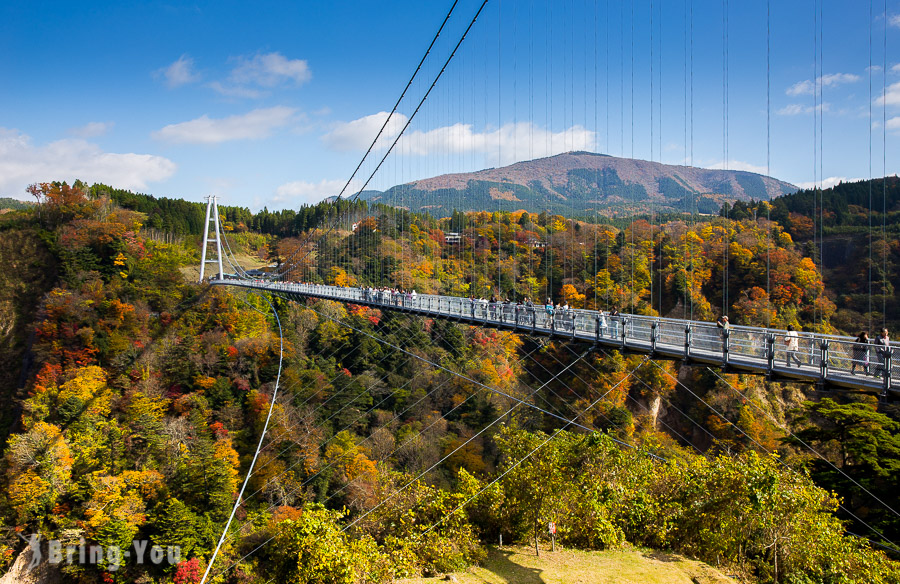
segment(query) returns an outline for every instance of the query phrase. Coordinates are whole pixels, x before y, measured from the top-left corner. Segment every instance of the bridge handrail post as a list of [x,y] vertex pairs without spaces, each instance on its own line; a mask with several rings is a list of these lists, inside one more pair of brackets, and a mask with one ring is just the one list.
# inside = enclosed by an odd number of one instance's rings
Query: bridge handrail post
[[730,344],[730,330],[726,328],[723,331],[723,362],[726,366],[729,362]]
[[657,344],[658,324],[659,324],[658,320],[651,323],[650,337],[651,353],[652,354],[656,353]]
[[690,324],[686,324],[684,330],[685,334],[684,349],[684,356],[686,359],[690,357],[692,342],[692,327]]
[[627,329],[629,322],[629,317],[622,317],[622,332],[621,336],[622,342],[621,344],[624,349],[627,345]]
[[519,318],[520,306],[515,304],[514,309],[514,329],[517,330],[519,329]]
[[884,353],[883,386],[880,396],[882,399],[886,399],[891,385],[891,375],[893,351],[891,347],[889,346],[883,349]]
[[576,322],[577,314],[573,311],[571,315],[572,336],[572,340],[576,338]]
[[776,338],[775,334],[771,332],[766,332],[766,347],[767,369],[770,374],[774,371],[775,355],[775,348]]
[[595,343],[599,343],[600,338],[601,334],[601,317],[599,313],[595,317]]

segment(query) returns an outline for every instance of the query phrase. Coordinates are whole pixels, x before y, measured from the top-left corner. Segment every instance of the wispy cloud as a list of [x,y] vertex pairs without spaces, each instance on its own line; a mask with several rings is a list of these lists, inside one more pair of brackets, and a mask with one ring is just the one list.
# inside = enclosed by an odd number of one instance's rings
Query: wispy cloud
[[178,143],[201,144],[213,144],[235,140],[262,139],[270,136],[277,129],[290,123],[296,110],[285,106],[277,106],[271,108],[257,109],[241,115],[235,115],[219,119],[210,118],[206,115],[186,122],[168,125],[152,134],[155,139]]
[[237,64],[230,74],[231,81],[237,84],[254,84],[265,87],[272,87],[284,81],[292,81],[298,85],[311,80],[311,73],[307,61],[300,59],[288,59],[277,52],[265,54],[258,54],[251,57],[240,57],[236,59]]
[[290,59],[277,52],[248,56],[240,56],[232,59],[234,65],[227,80],[212,82],[208,86],[218,93],[229,97],[252,98],[260,98],[268,93],[261,88],[269,89],[286,84],[301,85],[309,81],[312,75],[307,61],[302,59]]
[[[317,203],[329,197],[339,195],[346,184],[346,180],[330,180],[324,179],[318,182],[309,182],[300,180],[286,183],[277,187],[276,194],[272,199],[273,203],[288,204],[293,205]],[[344,195],[356,193],[362,184],[353,180]]]
[[[342,122],[335,125],[334,129],[323,136],[325,143],[334,150],[341,151],[364,150],[368,148],[389,116],[389,112],[379,112],[348,122]],[[379,139],[379,146],[387,147],[403,128],[408,119],[405,115],[394,113]]]
[[861,181],[866,179],[858,178],[836,177],[828,177],[819,182],[811,181],[801,182],[796,185],[803,189],[821,188],[825,189],[833,187],[840,183],[853,182]]
[[103,135],[110,131],[115,124],[112,122],[91,122],[86,125],[70,129],[68,133],[73,136],[79,138],[89,138]]
[[900,73],[900,63],[897,63],[891,67],[891,72],[896,73]]
[[900,82],[896,82],[888,86],[884,95],[878,96],[875,100],[876,105],[900,106]]
[[727,165],[721,161],[705,167],[705,168],[716,170],[722,170],[724,169],[736,171],[745,171],[765,175],[766,173],[766,167],[762,165],[755,165],[744,161],[730,160]]
[[891,131],[900,131],[900,116],[896,116],[891,118],[886,121],[886,128]]
[[790,104],[775,111],[777,115],[788,116],[805,115],[813,113],[814,111],[825,112],[830,111],[831,105],[826,102],[816,106],[797,104]]
[[228,97],[232,97],[252,99],[257,99],[266,95],[266,92],[260,90],[247,87],[224,84],[221,82],[216,81],[208,84],[207,86],[221,95]]
[[[476,131],[472,125],[459,123],[429,130],[418,130],[408,131],[399,142],[395,151],[399,155],[422,156],[445,152],[458,153],[480,153],[485,155],[488,164],[505,165],[532,158],[544,157],[575,150],[594,150],[598,142],[598,134],[577,125],[558,132],[551,132],[530,122],[521,122],[516,124],[505,124],[498,129]],[[380,112],[353,121],[337,124],[332,131],[323,136],[323,141],[331,148],[339,151],[364,150],[370,145],[387,118],[388,112]],[[386,148],[397,136],[407,121],[406,116],[394,114],[375,147],[381,149]]]
[[101,182],[128,189],[145,189],[149,183],[166,180],[176,172],[177,165],[167,158],[146,154],[104,152],[99,146],[80,139],[68,139],[52,142],[42,146],[33,144],[31,138],[17,130],[0,127],[0,192],[11,195],[21,194],[28,184],[41,181],[82,179],[88,182]]
[[898,28],[900,28],[900,14],[896,14],[891,16],[890,16],[888,21],[891,26]]
[[824,87],[831,87],[843,84],[853,83],[858,81],[862,78],[858,75],[847,73],[834,73],[821,76],[816,81],[810,80],[804,80],[796,83],[786,90],[786,94],[790,96],[808,95],[812,95],[816,89],[817,83]]
[[181,55],[178,60],[168,66],[154,72],[154,76],[163,78],[166,84],[170,88],[174,88],[198,81],[200,76],[194,71],[194,60],[186,55]]

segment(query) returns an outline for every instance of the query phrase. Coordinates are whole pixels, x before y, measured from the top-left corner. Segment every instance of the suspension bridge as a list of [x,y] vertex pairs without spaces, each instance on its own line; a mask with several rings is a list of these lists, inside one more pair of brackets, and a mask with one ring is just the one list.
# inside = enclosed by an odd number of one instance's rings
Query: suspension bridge
[[[665,149],[662,135],[683,137],[684,168],[694,167],[694,0],[684,0],[681,26],[683,57],[663,48],[662,38],[679,25],[678,19],[664,18],[662,1],[631,9],[596,3],[585,18],[568,2],[556,15],[554,3],[505,14],[498,8],[490,29],[475,27],[488,2],[483,0],[452,29],[458,2],[453,4],[392,109],[367,119],[378,129],[362,158],[317,226],[307,226],[297,243],[263,279],[246,271],[237,260],[220,219],[216,196],[208,197],[199,281],[212,285],[273,294],[292,301],[321,299],[563,341],[583,348],[552,375],[552,380],[591,351],[619,350],[647,355],[644,362],[662,359],[763,376],[772,381],[810,383],[820,389],[873,393],[886,402],[900,391],[900,370],[895,347],[856,342],[855,337],[664,317],[604,310],[564,309],[548,305],[412,292],[411,279],[383,257],[384,248],[365,239],[340,251],[328,237],[352,237],[366,217],[354,216],[343,203],[358,201],[377,175],[402,186],[411,185],[410,173],[435,174],[427,162],[411,171],[410,156],[429,154],[445,163],[445,180],[452,183],[451,166],[479,166],[466,152],[484,153],[481,168],[563,152],[601,147],[596,138],[602,125],[606,152],[614,149],[610,136],[619,138],[619,155],[626,157],[626,125],[630,125],[631,159],[635,151],[635,125],[648,136],[649,161],[661,161]],[[824,74],[822,48],[824,8],[817,0],[811,10],[814,79],[799,87],[795,95],[811,93],[812,105],[784,110],[811,113],[814,129],[811,147],[815,182],[811,245],[820,259],[824,250],[824,206],[820,198],[824,179],[824,91],[835,79]],[[651,249],[640,251],[631,237],[632,254],[645,253],[649,268],[649,301],[644,312],[664,314],[662,271],[654,268],[653,232],[662,228],[656,205],[660,192],[640,194],[626,189],[620,192],[626,209],[647,213]],[[496,267],[476,266],[462,277],[482,282],[498,298],[524,296],[503,266],[521,261],[514,253],[504,250],[498,219],[495,241],[482,235],[488,254],[496,252]],[[722,1],[721,40],[705,30],[706,52],[721,41],[722,170],[730,165],[729,61],[738,44],[729,39],[729,4]],[[764,87],[766,180],[771,170],[771,5],[762,10],[745,7],[759,31],[759,49],[766,54],[765,74],[756,85]],[[882,325],[890,284],[874,275],[879,261],[887,274],[886,246],[880,259],[870,250],[879,226],[872,220],[877,195],[870,185],[868,283],[870,330],[880,290]],[[594,275],[602,267],[596,234],[592,249],[560,246],[548,235],[539,241],[533,233],[524,242],[532,250],[529,261],[540,252],[548,273],[541,299],[560,287],[548,264],[551,250],[592,257]],[[374,255],[379,274],[363,279],[365,286],[322,284],[322,275],[336,266],[364,262]],[[496,216],[516,209],[517,198],[502,175],[482,187]],[[723,227],[721,248],[715,251],[722,262],[722,315],[732,307],[729,295],[732,233]],[[769,217],[754,217],[765,237],[763,290],[768,298],[773,291],[771,268],[773,224]],[[410,228],[412,203],[399,188],[386,220]],[[700,287],[693,268],[702,252],[685,243],[686,304]],[[649,98],[635,107],[636,51],[643,51],[638,66],[646,66]],[[683,93],[680,129],[664,118],[663,102]],[[698,214],[697,188],[680,184],[689,214],[692,227]],[[572,210],[562,198],[547,195],[542,207],[551,215]],[[517,397],[511,409],[522,404],[589,431],[577,419],[550,412]],[[824,323],[823,290],[810,302],[818,325]],[[873,104],[873,35],[869,24],[869,102]],[[872,177],[874,119],[871,106],[868,114],[869,170]],[[431,107],[422,128],[412,123],[428,100]],[[621,188],[621,184],[603,174],[595,178],[598,186]],[[513,37],[501,35],[503,17],[515,22]],[[414,252],[395,242],[400,257],[412,265]],[[434,271],[427,290],[448,291]],[[572,266],[564,276],[567,282],[588,279]],[[760,182],[760,199],[777,196],[768,183]],[[463,188],[446,205],[463,209]],[[392,153],[401,160],[391,173],[384,167]],[[560,116],[567,129],[554,135],[554,115]],[[437,264],[444,260],[439,248],[428,259]],[[534,125],[543,110],[546,132]],[[513,64],[500,66],[502,58],[512,56]],[[554,72],[553,61],[562,59],[563,65]],[[528,98],[517,102],[518,87]],[[496,53],[496,70],[487,61]],[[476,133],[475,126],[496,130]],[[888,69],[886,51],[881,72]],[[881,238],[886,233],[882,212]],[[594,207],[595,226],[600,212]]]
[[[286,282],[270,282],[217,277],[209,280],[210,284],[254,289],[273,293],[291,299],[317,298],[390,310],[431,318],[443,318],[470,325],[501,329],[647,354],[655,358],[674,359],[689,363],[721,366],[732,372],[743,372],[766,375],[770,380],[814,383],[824,388],[876,391],[884,398],[899,391],[892,350],[877,355],[875,346],[862,346],[851,337],[799,332],[797,350],[788,349],[786,330],[741,326],[718,327],[716,323],[627,314],[612,316],[599,311],[577,309],[548,311],[544,306],[532,306],[448,296],[403,293],[362,288]],[[866,368],[873,372],[881,366],[884,374],[877,377],[865,373]],[[872,365],[862,356],[866,350],[872,353]],[[799,361],[787,361],[791,353]]]

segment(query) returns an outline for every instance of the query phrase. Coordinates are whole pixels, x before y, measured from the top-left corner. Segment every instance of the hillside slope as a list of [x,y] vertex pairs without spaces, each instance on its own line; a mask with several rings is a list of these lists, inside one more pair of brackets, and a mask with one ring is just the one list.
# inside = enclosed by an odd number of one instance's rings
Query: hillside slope
[[600,214],[618,216],[655,210],[685,212],[693,209],[706,213],[716,212],[724,201],[769,199],[798,190],[793,185],[765,176],[745,171],[717,170],[672,165],[585,152],[572,152],[477,172],[449,174],[395,186],[382,193],[365,192],[363,198],[417,211],[427,211],[438,216],[447,216],[455,209],[464,211],[525,209],[531,212],[549,211],[566,215]]

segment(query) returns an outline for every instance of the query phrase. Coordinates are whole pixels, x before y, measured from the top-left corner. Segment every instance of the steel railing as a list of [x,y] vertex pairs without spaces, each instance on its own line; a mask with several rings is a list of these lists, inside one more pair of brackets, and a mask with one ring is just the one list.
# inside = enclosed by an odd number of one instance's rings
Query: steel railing
[[789,352],[784,330],[744,326],[731,326],[726,330],[706,321],[692,321],[623,313],[616,317],[602,312],[578,309],[560,310],[539,305],[513,304],[450,296],[404,293],[393,291],[313,284],[230,279],[209,281],[214,284],[233,285],[384,307],[451,318],[470,323],[496,326],[593,342],[670,356],[732,366],[736,368],[871,389],[880,388],[883,395],[897,388],[900,372],[894,358],[895,348],[884,349],[873,344],[856,343],[852,337],[803,332],[798,332],[798,349]]

